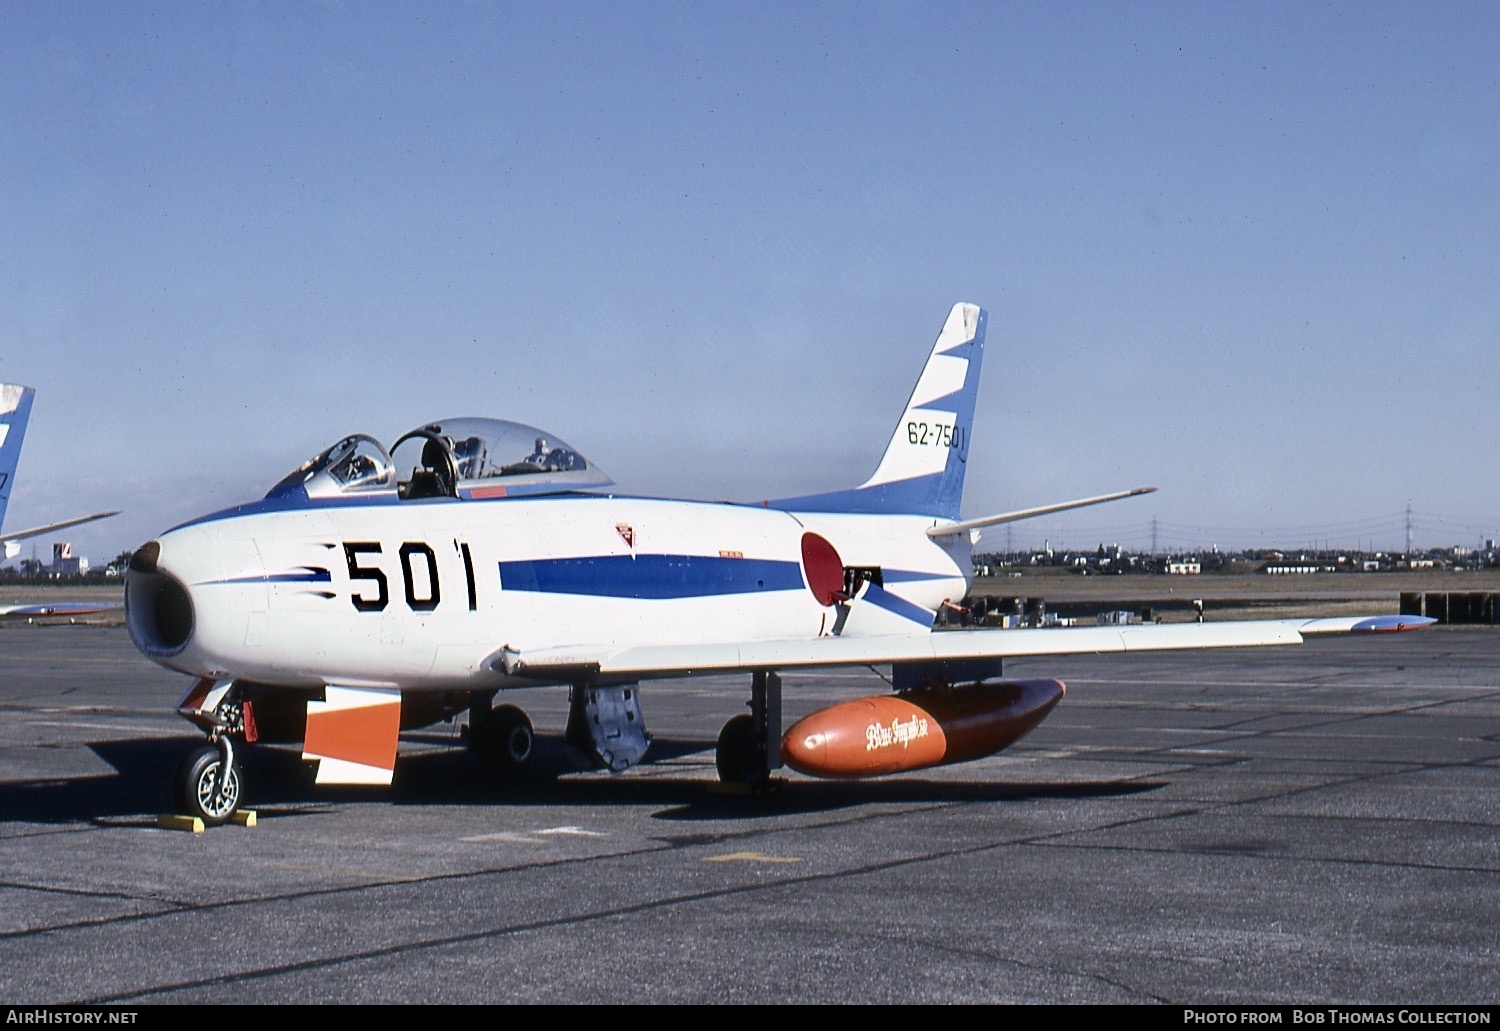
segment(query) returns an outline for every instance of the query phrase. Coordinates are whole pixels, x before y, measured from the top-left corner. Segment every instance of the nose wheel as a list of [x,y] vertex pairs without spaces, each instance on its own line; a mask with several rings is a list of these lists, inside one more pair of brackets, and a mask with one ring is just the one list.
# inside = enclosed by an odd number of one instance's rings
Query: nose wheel
[[232,819],[240,806],[242,781],[240,768],[229,738],[222,735],[217,743],[201,746],[187,755],[179,766],[174,779],[175,800],[179,814],[200,818],[207,827],[221,825]]

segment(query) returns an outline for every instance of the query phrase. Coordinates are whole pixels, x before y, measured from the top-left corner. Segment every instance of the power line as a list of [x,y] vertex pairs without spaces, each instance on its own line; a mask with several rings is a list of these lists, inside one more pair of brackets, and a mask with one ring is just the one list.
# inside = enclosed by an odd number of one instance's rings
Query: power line
[[1148,521],[1078,525],[1066,519],[1038,519],[1019,524],[1007,524],[1006,551],[1028,550],[1047,538],[1056,550],[1091,550],[1106,542],[1157,553],[1171,551],[1278,549],[1389,551],[1403,549],[1409,553],[1422,548],[1471,547],[1500,537],[1500,517],[1464,517],[1424,512],[1409,502],[1403,510],[1387,515],[1313,524],[1256,527],[1242,527],[1175,522],[1155,517]]

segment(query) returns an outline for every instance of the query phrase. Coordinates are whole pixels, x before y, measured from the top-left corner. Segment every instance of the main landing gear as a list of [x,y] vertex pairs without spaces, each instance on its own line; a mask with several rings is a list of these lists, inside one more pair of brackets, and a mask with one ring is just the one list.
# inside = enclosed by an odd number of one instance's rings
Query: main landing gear
[[[570,753],[584,766],[620,773],[640,762],[652,739],[643,722],[637,683],[618,684],[576,684],[572,686],[565,741]],[[716,767],[720,781],[730,787],[758,792],[770,786],[773,771],[783,766],[780,755],[781,719],[781,678],[773,671],[753,673],[748,713],[737,714],[725,723],[717,740]],[[467,733],[467,746],[485,768],[496,774],[512,774],[521,769],[531,756],[535,739],[532,724],[524,712],[514,705],[493,706],[493,694],[471,697]]]
[[469,707],[467,742],[469,749],[487,771],[498,776],[510,776],[525,767],[532,755],[534,744],[534,728],[527,714],[517,706],[509,704],[493,707],[493,694],[474,696]]
[[721,782],[728,786],[757,791],[770,786],[772,772],[782,766],[779,750],[781,731],[781,678],[771,670],[753,673],[751,697],[747,704],[751,711],[734,716],[722,727],[717,743],[716,766]]
[[[636,683],[618,684],[575,684],[571,689],[568,721],[564,741],[575,761],[583,767],[622,772],[640,761],[652,740],[645,728]],[[497,775],[512,775],[527,764],[534,746],[534,729],[525,712],[513,705],[493,706],[494,694],[475,695],[470,700],[467,734],[468,747],[486,769]]]

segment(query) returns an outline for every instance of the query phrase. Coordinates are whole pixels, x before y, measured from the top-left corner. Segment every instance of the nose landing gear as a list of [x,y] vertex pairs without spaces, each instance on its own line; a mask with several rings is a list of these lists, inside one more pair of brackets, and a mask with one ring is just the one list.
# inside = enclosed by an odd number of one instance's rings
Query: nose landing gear
[[241,805],[243,778],[234,743],[236,734],[253,743],[257,736],[244,695],[232,681],[217,682],[203,677],[179,701],[178,713],[208,734],[208,742],[191,751],[178,766],[173,779],[173,793],[177,814],[202,821],[204,826],[218,826],[235,819]]
[[177,812],[201,819],[206,826],[218,826],[230,821],[238,811],[241,799],[241,773],[231,739],[228,734],[221,734],[211,743],[198,747],[186,756],[179,766],[174,778],[174,792]]

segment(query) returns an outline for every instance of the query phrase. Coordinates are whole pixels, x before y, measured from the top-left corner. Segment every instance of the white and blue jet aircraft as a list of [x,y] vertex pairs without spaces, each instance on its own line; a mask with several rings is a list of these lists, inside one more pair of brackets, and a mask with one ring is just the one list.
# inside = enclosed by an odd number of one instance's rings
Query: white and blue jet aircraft
[[[972,580],[971,549],[979,528],[1147,493],[1142,488],[967,520],[960,513],[987,316],[973,303],[952,307],[873,475],[851,490],[743,504],[664,499],[619,493],[598,467],[551,432],[507,421],[462,418],[422,424],[386,447],[369,435],[348,435],[302,465],[259,500],[174,527],[134,552],[125,591],[128,631],[144,656],[193,678],[177,709],[210,738],[184,760],[173,785],[181,812],[212,825],[231,820],[240,808],[244,775],[236,752],[244,743],[298,742],[321,784],[390,784],[402,731],[467,716],[466,747],[497,772],[522,766],[532,751],[533,726],[521,707],[495,700],[549,685],[570,691],[566,743],[597,767],[621,772],[642,760],[650,743],[637,688],[646,680],[737,672],[747,674],[748,707],[723,724],[715,757],[722,782],[762,788],[783,765],[810,776],[863,777],[975,759],[1003,749],[1046,717],[1066,689],[1056,680],[1004,681],[1000,663],[1008,656],[1294,644],[1313,633],[1403,629],[1433,622],[1416,616],[940,631],[938,611],[966,597]],[[842,666],[890,667],[893,692],[834,705],[781,730],[781,672]]]

